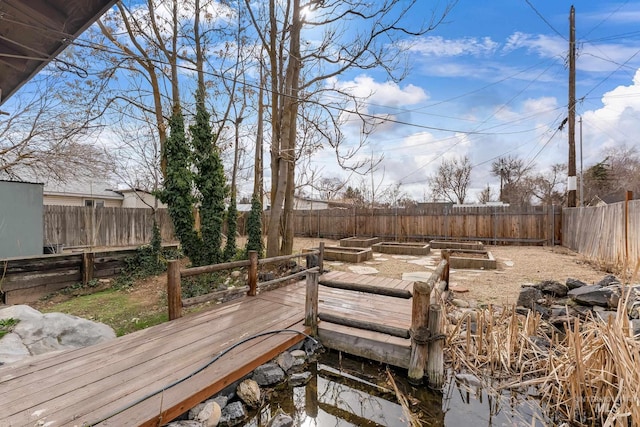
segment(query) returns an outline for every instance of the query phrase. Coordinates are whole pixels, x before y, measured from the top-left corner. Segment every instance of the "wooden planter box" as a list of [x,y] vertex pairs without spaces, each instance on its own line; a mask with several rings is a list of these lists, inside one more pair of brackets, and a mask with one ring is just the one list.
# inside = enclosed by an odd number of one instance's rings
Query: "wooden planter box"
[[353,263],[359,263],[373,259],[373,254],[371,248],[353,248],[337,246],[324,246],[324,260],[331,261],[337,261]]
[[497,263],[491,252],[484,250],[468,250],[462,249],[460,250],[453,250],[449,258],[450,268],[465,269],[497,269]]
[[435,240],[430,241],[430,245],[432,249],[441,249],[464,250],[484,250],[484,246],[482,242],[478,241],[470,241],[466,242],[460,241],[451,241]]
[[430,254],[430,245],[423,243],[409,243],[387,242],[381,242],[371,246],[373,251],[381,253],[403,255],[415,255],[420,256]]
[[380,239],[376,237],[366,238],[368,237],[351,237],[345,238],[339,241],[341,247],[352,247],[363,248],[370,247],[380,241]]

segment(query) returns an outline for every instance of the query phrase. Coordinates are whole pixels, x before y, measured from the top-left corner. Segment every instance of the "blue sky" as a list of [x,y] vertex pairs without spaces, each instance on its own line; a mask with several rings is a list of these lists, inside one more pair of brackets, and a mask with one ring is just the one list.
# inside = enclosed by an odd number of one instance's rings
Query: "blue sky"
[[[499,181],[489,173],[491,161],[502,155],[515,155],[544,173],[552,164],[568,162],[567,130],[555,132],[567,114],[568,76],[566,61],[568,50],[570,2],[541,0],[460,0],[443,24],[417,41],[410,50],[411,73],[398,85],[386,81],[383,74],[373,71],[353,73],[339,78],[342,84],[362,93],[374,93],[368,101],[368,112],[375,114],[393,114],[392,119],[412,125],[386,123],[376,131],[363,155],[383,154],[385,159],[376,173],[376,181],[385,186],[401,184],[401,189],[417,199],[424,198],[428,179],[443,159],[468,155],[474,167],[468,200],[475,203],[477,192],[488,184],[497,189]],[[583,1],[576,4],[577,74],[577,114],[584,118],[583,137],[585,168],[603,159],[603,150],[616,146],[637,144],[634,138],[640,131],[640,75],[635,77],[640,65],[640,1],[610,2]],[[324,152],[314,157],[315,163],[329,175],[335,170],[330,153]],[[423,15],[429,16],[434,2],[420,1]],[[357,138],[357,129],[354,125],[350,138]],[[452,131],[441,131],[430,128],[444,128]]]

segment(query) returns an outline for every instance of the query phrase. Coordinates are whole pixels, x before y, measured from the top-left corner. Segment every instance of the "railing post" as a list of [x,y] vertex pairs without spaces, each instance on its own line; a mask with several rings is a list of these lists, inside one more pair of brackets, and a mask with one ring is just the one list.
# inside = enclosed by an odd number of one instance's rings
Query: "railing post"
[[324,250],[324,245],[325,247],[324,241],[321,241],[319,244],[318,264],[320,274],[322,274],[324,270],[323,268]]
[[94,252],[83,252],[82,265],[82,284],[86,285],[93,279],[94,267]]
[[429,386],[433,388],[441,388],[444,382],[444,364],[443,360],[444,336],[444,328],[442,316],[442,306],[439,304],[430,305],[428,322],[430,337],[427,362],[427,374]]
[[318,330],[317,326],[318,324],[318,296],[319,276],[318,272],[312,271],[314,272],[307,272],[306,283],[305,319],[304,325],[310,327],[311,332],[311,336],[317,336]]
[[169,320],[173,320],[182,317],[181,283],[180,270],[179,261],[175,260],[168,261],[167,279],[167,288],[168,312]]
[[247,292],[247,296],[256,296],[257,292],[258,272],[258,255],[257,251],[253,250],[249,252],[249,257],[250,263],[248,271],[248,286],[249,288]]
[[413,290],[412,313],[412,322],[410,331],[411,341],[411,353],[408,371],[408,378],[411,383],[420,384],[423,380],[428,349],[428,345],[430,334],[428,326],[429,314],[429,306],[431,289],[427,282],[414,282]]
[[450,260],[450,251],[448,250],[442,250],[441,255],[442,253],[442,259],[446,260],[446,265],[444,269],[440,278],[440,280],[445,281],[447,284],[445,290],[449,289],[448,283],[449,285],[449,274],[450,266],[449,268]]

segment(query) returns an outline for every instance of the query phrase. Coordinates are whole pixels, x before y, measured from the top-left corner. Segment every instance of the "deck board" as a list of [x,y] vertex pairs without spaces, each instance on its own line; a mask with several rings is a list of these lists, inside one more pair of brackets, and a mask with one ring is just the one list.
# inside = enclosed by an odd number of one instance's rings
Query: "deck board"
[[[285,333],[261,337],[236,348],[196,375],[158,395],[148,397],[154,392],[202,367],[224,349],[251,335],[277,329],[305,330],[303,324],[306,286],[304,280],[294,284],[215,306],[210,310],[190,315],[90,347],[39,356],[0,368],[0,426],[31,426],[41,423],[51,426],[73,426],[98,423],[102,426],[156,426],[169,421],[303,339],[301,334]],[[411,320],[411,301],[320,286],[318,310],[355,319],[408,328]],[[385,335],[320,322],[320,328],[334,337],[355,334],[354,342],[366,341],[366,345],[379,345],[393,355],[392,362],[397,363],[406,353],[407,341]],[[380,286],[410,288],[411,282],[343,272],[329,272],[323,278]],[[122,410],[132,403],[136,403],[134,407]]]

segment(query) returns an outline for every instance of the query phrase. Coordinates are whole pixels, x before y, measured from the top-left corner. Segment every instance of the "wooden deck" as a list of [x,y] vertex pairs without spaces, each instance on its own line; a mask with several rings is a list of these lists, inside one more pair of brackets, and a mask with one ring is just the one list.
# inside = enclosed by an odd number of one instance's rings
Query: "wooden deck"
[[[112,426],[158,426],[168,422],[304,338],[301,334],[283,333],[261,337],[239,346],[202,371],[177,385],[151,397],[146,397],[204,366],[221,351],[254,334],[278,329],[305,330],[302,321],[304,316],[305,284],[301,282],[289,286],[224,304],[213,309],[156,326],[95,346],[36,357],[0,368],[0,426],[76,426],[89,425]],[[321,287],[319,295],[320,311],[407,328],[411,321],[411,301]],[[362,356],[373,358],[369,353],[372,345],[388,348],[388,363],[406,367],[409,351],[409,341],[380,334],[321,322],[318,335],[325,346],[341,350],[346,339]],[[331,279],[398,288],[409,288],[413,282],[336,272],[323,275]]]

